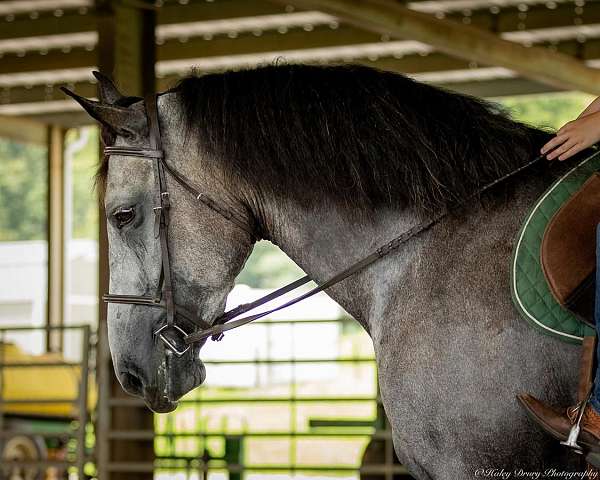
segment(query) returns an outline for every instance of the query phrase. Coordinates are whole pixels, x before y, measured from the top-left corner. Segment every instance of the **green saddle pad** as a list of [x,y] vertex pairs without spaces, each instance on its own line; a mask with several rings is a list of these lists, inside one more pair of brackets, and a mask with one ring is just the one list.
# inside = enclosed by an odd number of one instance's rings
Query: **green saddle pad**
[[514,304],[523,318],[536,329],[570,343],[581,343],[584,336],[596,334],[594,330],[560,305],[551,294],[541,267],[540,258],[541,242],[546,226],[554,214],[568,198],[580,188],[593,172],[600,169],[600,152],[595,152],[552,184],[550,188],[538,199],[528,214],[518,234],[511,261],[511,293]]

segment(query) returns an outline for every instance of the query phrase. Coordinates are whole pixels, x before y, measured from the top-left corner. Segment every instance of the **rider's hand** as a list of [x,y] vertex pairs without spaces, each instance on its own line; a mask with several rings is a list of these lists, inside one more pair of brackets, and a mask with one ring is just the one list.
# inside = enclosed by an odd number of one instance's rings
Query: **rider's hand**
[[567,159],[584,149],[600,141],[600,112],[595,112],[578,118],[569,122],[559,129],[555,137],[542,147],[541,151],[549,161],[557,158],[562,161]]

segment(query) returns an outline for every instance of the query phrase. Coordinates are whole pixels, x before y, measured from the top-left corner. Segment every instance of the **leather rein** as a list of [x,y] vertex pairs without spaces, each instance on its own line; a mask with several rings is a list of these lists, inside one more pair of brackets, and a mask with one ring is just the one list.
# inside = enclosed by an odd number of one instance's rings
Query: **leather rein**
[[[172,353],[179,357],[184,355],[195,344],[203,342],[210,337],[217,342],[223,338],[224,332],[234,329],[291,306],[335,285],[396,250],[407,241],[431,228],[450,213],[451,209],[447,208],[437,213],[433,217],[418,224],[381,246],[367,256],[308,291],[276,307],[254,314],[242,317],[245,313],[270,302],[310,282],[312,278],[307,275],[249,303],[243,304],[225,312],[210,324],[191,312],[175,303],[168,242],[169,213],[171,204],[167,184],[167,172],[179,184],[192,194],[201,203],[245,231],[255,240],[255,231],[248,225],[247,220],[238,214],[220,206],[207,195],[196,188],[182,175],[166,162],[162,145],[158,115],[157,95],[152,95],[144,99],[149,129],[150,149],[135,147],[109,146],[104,148],[104,156],[119,155],[147,158],[153,160],[156,197],[154,210],[155,218],[155,236],[160,242],[162,260],[160,278],[154,295],[137,295],[105,294],[102,299],[108,303],[139,305],[160,308],[166,310],[166,321],[153,333]],[[458,207],[507,179],[521,172],[541,160],[544,156],[539,156],[503,176],[487,184],[458,203],[454,208]],[[175,322],[178,315],[198,326],[200,330],[189,334]]]

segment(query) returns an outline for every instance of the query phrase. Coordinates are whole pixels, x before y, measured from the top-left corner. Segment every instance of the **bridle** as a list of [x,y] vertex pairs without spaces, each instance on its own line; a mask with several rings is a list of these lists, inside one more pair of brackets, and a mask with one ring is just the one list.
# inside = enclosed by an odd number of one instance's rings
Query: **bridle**
[[[182,306],[174,304],[173,281],[168,242],[168,229],[170,218],[170,197],[167,187],[166,171],[170,173],[176,181],[195,196],[197,200],[218,213],[254,237],[254,232],[239,214],[222,208],[207,195],[199,191],[178,172],[167,164],[164,158],[157,107],[157,96],[153,95],[144,100],[149,130],[150,148],[144,148],[128,146],[108,146],[104,148],[104,156],[119,155],[151,159],[153,163],[156,198],[153,210],[155,218],[154,227],[154,235],[159,241],[161,252],[161,270],[158,284],[154,295],[143,295],[107,294],[103,295],[103,300],[108,303],[128,304],[162,308],[166,310],[166,322],[154,331],[154,336],[158,338],[177,356],[182,356],[191,348],[191,344],[182,342],[189,336],[187,332],[175,322],[178,314],[207,332],[212,326]],[[216,334],[214,339],[219,339]]]
[[[450,213],[450,209],[444,209],[431,218],[416,225],[377,249],[367,256],[308,291],[278,306],[259,313],[239,318],[243,314],[272,301],[306,284],[312,280],[308,275],[286,285],[250,303],[240,305],[224,313],[210,324],[183,307],[175,303],[168,242],[170,199],[167,187],[167,173],[204,205],[245,231],[255,240],[255,229],[248,225],[248,220],[236,212],[221,207],[207,195],[201,192],[176,170],[166,162],[162,146],[157,106],[157,95],[152,95],[144,99],[149,130],[150,148],[111,146],[104,147],[105,156],[118,155],[147,158],[153,161],[156,197],[154,210],[155,218],[155,235],[159,240],[162,259],[160,278],[154,295],[139,295],[105,294],[102,299],[108,303],[139,305],[160,308],[166,310],[166,321],[154,331],[154,336],[162,341],[169,351],[181,358],[194,344],[203,342],[210,337],[216,341],[220,341],[226,331],[236,328],[293,305],[331,287],[358,272],[397,249],[408,240],[429,229]],[[544,156],[539,156],[507,174],[489,183],[458,203],[455,207],[465,204],[469,200],[540,161]],[[177,316],[181,316],[200,328],[197,332],[189,333],[176,323]]]

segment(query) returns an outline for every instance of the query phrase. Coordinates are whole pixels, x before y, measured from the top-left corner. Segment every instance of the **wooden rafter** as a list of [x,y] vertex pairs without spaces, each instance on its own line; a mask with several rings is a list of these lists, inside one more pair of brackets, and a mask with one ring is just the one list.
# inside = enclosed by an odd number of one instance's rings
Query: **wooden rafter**
[[[341,25],[334,30],[325,25],[313,28],[309,33],[298,27],[283,34],[273,31],[268,31],[259,36],[248,33],[240,34],[236,39],[223,35],[207,40],[200,37],[194,37],[182,42],[177,39],[168,40],[158,47],[158,55],[159,61],[179,60],[230,56],[278,51],[333,47],[380,42],[380,34],[363,30],[350,25]],[[96,64],[97,52],[93,50],[89,51],[82,47],[77,47],[66,52],[59,50],[53,50],[44,55],[33,53],[21,57],[16,54],[5,54],[0,63],[0,74],[12,74],[69,69],[89,69]],[[553,47],[561,52],[563,46],[570,45],[565,53],[585,59],[599,57],[595,52],[592,56],[591,51],[597,52],[598,39],[592,38],[583,43],[573,39],[556,43]],[[413,70],[403,70],[409,72]]]
[[[316,25],[308,33],[299,27],[288,29],[286,33],[279,33],[275,30],[266,30],[259,36],[254,36],[251,32],[241,33],[235,39],[223,34],[210,39],[194,36],[181,42],[176,37],[161,43],[158,49],[158,60],[178,60],[182,61],[203,58],[261,53],[276,51],[331,47],[377,42],[380,38],[379,32],[370,32],[348,25],[343,25],[336,30],[330,30],[327,25]],[[542,5],[530,5],[525,15],[512,5],[493,12],[488,9],[474,10],[463,17],[464,12],[454,12],[447,14],[447,18],[462,22],[468,20],[473,25],[498,33],[515,32],[525,26],[529,28],[556,27],[573,27],[575,13],[572,3],[558,3],[553,11]],[[185,6],[167,4],[159,10],[159,18],[164,25],[178,25],[186,21],[207,21],[219,19],[235,20],[246,15],[281,14],[285,9],[284,5],[269,3],[264,0],[249,2],[242,0],[229,0],[225,2],[193,2]],[[96,64],[97,53],[92,45],[62,49],[55,48],[41,54],[35,51],[4,53],[0,66],[0,74],[11,74],[68,69],[89,69]],[[63,16],[40,17],[35,20],[20,18],[4,24],[0,32],[0,42],[4,35],[17,35],[22,38],[38,34],[62,31],[82,33],[90,28],[91,14],[82,15],[76,11],[66,11]],[[576,17],[582,25],[597,25],[600,21],[600,2],[586,4]],[[413,73],[415,61],[424,65],[416,70],[431,71],[436,65],[427,58],[407,57],[398,63],[399,71]],[[592,39],[584,43],[578,43],[566,53],[582,58],[590,58],[588,45],[596,40]],[[565,85],[561,83],[561,88],[573,88],[571,84]],[[409,63],[409,68],[400,68],[402,63]],[[470,52],[462,58],[472,58]],[[363,61],[358,56],[356,61]],[[321,2],[314,1],[315,6]],[[369,2],[354,2],[360,4]]]
[[45,124],[41,122],[37,122],[30,120],[0,115],[0,137],[5,138],[9,138],[22,143],[30,143],[45,146],[47,141],[47,128]]
[[[202,21],[219,20],[250,16],[278,14],[285,13],[285,6],[276,4],[263,0],[229,0],[213,2],[202,1],[183,6],[179,4],[168,4],[157,10],[159,24],[171,24]],[[73,33],[78,33],[95,30],[96,20],[91,9],[83,15],[76,10],[66,10],[62,16],[56,17],[51,11],[42,13],[34,21],[27,15],[23,15],[8,23],[1,18],[0,39]]]
[[[468,20],[470,24],[496,32],[514,31],[524,27],[528,29],[565,27],[575,24],[575,17],[580,25],[600,23],[600,2],[588,2],[579,15],[575,13],[573,3],[557,3],[554,9],[550,9],[543,5],[530,5],[525,13],[514,6],[504,7],[493,13],[487,8],[469,11]],[[284,5],[276,4],[263,0],[228,0],[224,2],[192,2],[185,6],[168,4],[158,10],[158,25],[168,25],[191,22],[202,22],[214,20],[229,20],[243,17],[281,14],[286,12]],[[38,18],[32,19],[27,15],[20,16],[9,22],[1,18],[0,40],[15,38],[37,37],[51,35],[90,32],[95,30],[96,21],[91,10],[83,14],[75,10],[67,10],[58,18],[50,12],[42,12]],[[452,12],[447,14],[446,18],[461,21],[465,18],[463,12]]]
[[539,47],[527,47],[505,40],[490,32],[471,26],[436,17],[406,8],[397,3],[381,0],[284,0],[302,9],[316,9],[336,16],[346,22],[367,30],[396,37],[421,41],[445,53],[483,64],[501,66],[515,71],[524,77],[562,89],[579,90],[594,94],[600,94],[600,71],[586,66],[584,63],[564,54]]

